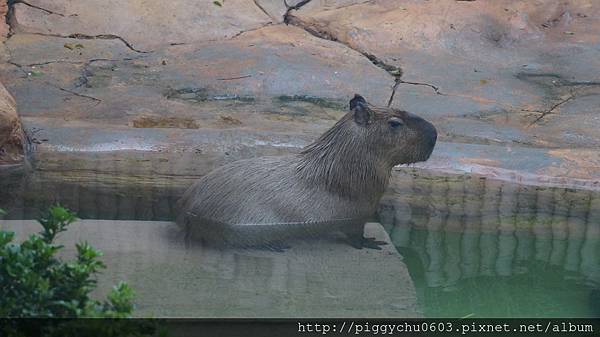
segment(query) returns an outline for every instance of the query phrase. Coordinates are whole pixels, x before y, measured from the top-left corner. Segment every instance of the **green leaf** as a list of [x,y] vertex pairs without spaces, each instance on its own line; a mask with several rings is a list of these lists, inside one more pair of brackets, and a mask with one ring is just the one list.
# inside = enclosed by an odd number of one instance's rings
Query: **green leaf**
[[119,282],[111,291],[108,295],[109,306],[112,311],[119,317],[123,317],[123,314],[129,315],[133,310],[133,306],[132,301],[134,297],[134,293],[127,283],[123,282]]
[[218,1],[214,0],[216,1],[213,1],[213,4],[219,7],[222,7],[222,3]]
[[0,248],[3,247],[9,243],[13,240],[15,234],[14,232],[0,231]]
[[[96,275],[105,265],[100,259],[103,253],[86,242],[76,244],[77,255],[75,260],[63,261],[56,256],[64,246],[52,243],[57,234],[67,230],[68,225],[77,220],[76,215],[61,205],[50,207],[45,217],[38,220],[44,229],[41,233],[32,235],[20,244],[13,243],[14,233],[0,230],[0,317],[104,317],[123,318],[130,317],[133,310],[134,291],[125,283],[117,284],[103,302],[93,299],[89,296],[97,287]],[[127,335],[140,336],[139,330],[134,330]],[[116,331],[108,336],[119,335]],[[26,333],[18,333],[17,335],[29,335]],[[8,283],[9,287],[1,286]]]
[[43,231],[41,234],[43,238],[47,243],[51,243],[55,238],[58,233],[66,231],[67,226],[79,219],[75,215],[67,209],[59,205],[50,207],[50,208],[46,216],[38,220],[43,227]]

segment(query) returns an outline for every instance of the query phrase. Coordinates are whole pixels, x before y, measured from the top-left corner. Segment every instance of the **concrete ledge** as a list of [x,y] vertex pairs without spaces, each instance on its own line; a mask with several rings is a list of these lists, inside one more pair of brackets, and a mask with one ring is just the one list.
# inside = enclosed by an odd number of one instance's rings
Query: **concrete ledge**
[[417,168],[424,169],[439,176],[450,176],[458,174],[472,174],[476,176],[482,176],[490,179],[535,186],[582,189],[596,191],[600,190],[600,152],[594,149],[552,149],[525,147],[514,147],[503,145],[489,145],[442,142],[438,142],[431,158],[427,162],[415,164]]
[[[357,250],[345,244],[329,241],[302,242],[292,243],[292,248],[284,253],[255,250],[215,250],[196,244],[186,244],[177,227],[172,222],[83,220],[73,224],[69,230],[61,235],[59,242],[65,245],[67,255],[74,255],[74,243],[85,240],[105,253],[103,260],[109,268],[99,277],[98,296],[102,296],[119,280],[127,281],[136,290],[136,316],[171,317],[417,317],[421,315],[417,306],[416,293],[405,264],[381,225],[374,223],[366,224],[365,235],[389,242],[380,250]],[[35,221],[29,220],[0,221],[0,229],[15,231],[19,242],[41,228]]]
[[[318,137],[325,128],[303,132],[278,132],[248,129],[197,129],[193,130],[171,129],[140,129],[113,126],[106,128],[96,128],[88,124],[73,124],[59,125],[38,119],[24,118],[26,128],[38,130],[35,137],[43,140],[35,149],[32,155],[34,167],[49,181],[92,182],[113,185],[189,186],[190,182],[218,167],[232,161],[254,157],[295,153]],[[592,190],[600,190],[600,151],[593,149],[554,149],[459,143],[439,141],[431,157],[427,162],[414,165],[441,176],[450,176],[458,174],[473,174],[504,181],[529,185]]]

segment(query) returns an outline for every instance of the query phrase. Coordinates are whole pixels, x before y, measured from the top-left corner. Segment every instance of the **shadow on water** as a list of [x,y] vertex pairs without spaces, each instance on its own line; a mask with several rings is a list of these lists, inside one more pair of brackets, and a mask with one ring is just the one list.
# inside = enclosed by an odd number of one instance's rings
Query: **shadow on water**
[[471,176],[436,177],[425,172],[406,170],[399,174],[381,203],[379,217],[397,248],[404,257],[416,287],[420,303],[427,317],[463,317],[469,315],[478,317],[600,317],[600,299],[598,295],[600,280],[600,193],[578,190],[518,185]]
[[[466,175],[440,177],[423,170],[402,169],[394,174],[388,191],[382,200],[379,217],[396,247],[404,257],[416,287],[422,311],[429,317],[463,317],[469,315],[476,317],[600,317],[600,193],[591,191],[519,185]],[[31,175],[4,173],[0,182],[0,208],[10,211],[5,219],[34,219],[50,205],[59,202],[73,210],[83,219],[128,220],[174,220],[175,202],[193,179],[179,178],[157,184],[139,184],[99,181],[78,182],[74,179],[50,179],[41,171]]]

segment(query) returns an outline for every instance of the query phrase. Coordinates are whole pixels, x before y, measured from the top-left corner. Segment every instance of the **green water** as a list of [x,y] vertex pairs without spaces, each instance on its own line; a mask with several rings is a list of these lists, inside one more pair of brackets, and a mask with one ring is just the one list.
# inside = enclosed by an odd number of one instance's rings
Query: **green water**
[[463,176],[452,178],[439,178],[408,175],[395,183],[383,202],[380,212],[380,217],[397,249],[403,255],[416,288],[421,307],[426,317],[600,317],[600,196],[593,192],[553,188],[529,187]]
[[[600,298],[597,285],[587,284],[584,278],[576,273],[566,271],[561,267],[535,260],[521,261],[511,275],[487,275],[483,273],[474,275],[458,277],[441,285],[428,285],[427,269],[418,253],[413,249],[399,247],[399,251],[403,255],[416,288],[420,306],[427,317],[590,317],[600,317]],[[461,266],[454,270],[444,270],[440,276],[450,277],[452,273],[460,274]]]

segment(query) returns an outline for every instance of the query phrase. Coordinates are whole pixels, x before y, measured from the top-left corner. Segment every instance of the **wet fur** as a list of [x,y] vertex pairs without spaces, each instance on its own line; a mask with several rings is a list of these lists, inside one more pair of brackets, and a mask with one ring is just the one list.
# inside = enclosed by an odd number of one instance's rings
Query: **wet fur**
[[[353,109],[317,140],[298,154],[274,157],[261,157],[233,162],[209,173],[189,188],[179,202],[179,212],[177,222],[186,228],[192,236],[204,238],[209,241],[246,246],[266,244],[302,236],[321,236],[325,233],[338,231],[362,239],[363,224],[375,212],[380,198],[387,187],[392,167],[398,164],[426,160],[432,151],[435,140],[435,128],[426,121],[402,111],[371,107],[358,95],[350,104]],[[404,120],[403,130],[392,130],[388,122],[392,116]]]

